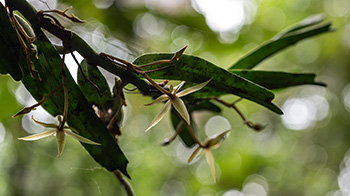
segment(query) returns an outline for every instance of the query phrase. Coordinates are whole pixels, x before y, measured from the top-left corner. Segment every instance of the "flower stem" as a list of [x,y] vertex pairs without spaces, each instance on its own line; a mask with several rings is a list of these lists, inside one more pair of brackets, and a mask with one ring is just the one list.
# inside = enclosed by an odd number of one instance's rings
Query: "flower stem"
[[174,95],[172,94],[168,91],[163,88],[152,79],[145,73],[141,73],[151,84],[163,93],[167,95],[172,99],[174,98]]
[[245,117],[241,111],[235,106],[236,100],[234,103],[230,104],[224,101],[217,98],[214,98],[212,99],[226,106],[227,107],[232,108],[237,112],[244,122],[245,124],[247,121]]
[[127,196],[133,196],[135,195],[133,191],[132,187],[128,181],[123,177],[121,172],[118,170],[114,170],[112,173],[114,174],[121,185],[125,191]]
[[183,122],[184,126],[185,125],[191,136],[195,142],[196,143],[201,147],[204,148],[204,147],[198,139],[194,132],[194,130],[192,128],[186,121],[178,112],[179,111],[174,110],[179,117],[180,117]]
[[65,54],[63,54],[61,67],[62,75],[62,82],[64,90],[64,106],[63,117],[62,121],[59,126],[58,129],[59,130],[63,130],[64,125],[67,119],[68,111],[68,91],[66,79],[65,65],[64,62],[65,58]]

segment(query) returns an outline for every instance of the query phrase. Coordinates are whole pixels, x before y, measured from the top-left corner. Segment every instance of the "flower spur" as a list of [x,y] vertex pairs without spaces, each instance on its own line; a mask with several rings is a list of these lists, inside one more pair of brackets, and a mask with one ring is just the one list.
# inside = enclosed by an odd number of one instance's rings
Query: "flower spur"
[[[71,127],[67,126],[59,126],[62,124],[62,120],[61,116],[58,116],[59,125],[54,124],[50,123],[45,123],[35,120],[33,116],[32,117],[33,121],[38,124],[47,128],[53,128],[53,130],[51,130],[36,134],[24,137],[18,138],[18,140],[31,141],[42,139],[48,137],[52,135],[56,135],[56,138],[58,150],[58,157],[60,157],[61,156],[64,149],[65,143],[65,136],[67,135],[81,142],[94,145],[102,145],[100,144],[77,134],[75,134],[79,132],[77,130]],[[71,130],[66,130],[66,129],[70,129]],[[62,127],[61,129],[59,128]]]

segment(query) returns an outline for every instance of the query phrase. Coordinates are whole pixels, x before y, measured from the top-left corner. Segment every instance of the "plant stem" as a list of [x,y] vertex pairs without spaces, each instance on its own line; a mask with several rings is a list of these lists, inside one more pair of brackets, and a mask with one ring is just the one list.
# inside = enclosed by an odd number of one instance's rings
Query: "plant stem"
[[64,106],[63,117],[62,121],[57,129],[62,130],[67,119],[68,111],[68,95],[68,91],[66,79],[65,65],[64,62],[65,58],[65,54],[63,54],[61,67],[62,75],[62,82],[64,90]]
[[135,195],[131,185],[123,176],[121,172],[118,170],[114,170],[112,173],[114,174],[121,185],[125,191],[127,195],[128,196],[133,196]]
[[192,128],[186,121],[178,112],[179,111],[174,110],[179,117],[180,117],[183,122],[184,126],[185,125],[189,132],[196,144],[197,143],[200,147],[204,148],[204,147],[198,139],[194,132]]
[[142,73],[143,76],[155,87],[163,93],[167,95],[172,99],[174,98],[174,95],[172,94],[171,93],[160,86],[152,79],[145,73]]
[[217,98],[213,98],[213,100],[214,100],[226,106],[226,107],[233,108],[239,115],[243,120],[245,124],[247,121],[245,117],[241,111],[235,106],[235,104],[237,101],[234,102],[234,103],[230,104],[224,101]]

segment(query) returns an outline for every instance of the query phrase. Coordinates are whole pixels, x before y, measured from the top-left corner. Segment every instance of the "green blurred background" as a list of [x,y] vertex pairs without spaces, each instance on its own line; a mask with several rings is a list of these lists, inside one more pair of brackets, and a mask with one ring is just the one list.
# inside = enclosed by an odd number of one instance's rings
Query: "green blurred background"
[[[242,121],[232,109],[224,108],[221,114],[198,112],[194,115],[201,140],[208,136],[232,128],[231,133],[219,149],[213,151],[219,181],[215,184],[204,156],[190,164],[186,162],[193,149],[186,148],[178,139],[165,148],[160,146],[163,140],[174,133],[168,116],[148,133],[143,132],[162,106],[143,107],[150,99],[134,93],[127,94],[128,107],[124,111],[124,119],[122,125],[123,135],[118,141],[130,162],[128,171],[132,177],[131,183],[137,195],[170,195],[174,196],[193,195],[237,196],[250,195],[324,195],[331,196],[350,195],[350,88],[350,0],[295,0],[291,1],[261,0],[116,0],[32,1],[33,5],[38,9],[58,8],[63,10],[69,6],[73,6],[72,13],[88,22],[81,25],[71,24],[66,21],[65,25],[79,34],[97,51],[106,52],[131,61],[139,55],[149,52],[173,52],[185,45],[190,45],[185,53],[199,56],[227,69],[238,58],[272,37],[281,30],[313,14],[324,14],[327,21],[332,21],[336,31],[303,41],[262,63],[257,69],[317,73],[317,80],[327,83],[328,87],[303,86],[291,88],[276,92],[277,97],[274,102],[282,108],[285,114],[279,116],[251,102],[241,101],[237,105],[249,120],[269,125],[264,131],[257,133],[242,125]],[[21,84],[8,76],[1,75],[0,83],[0,195],[125,195],[114,176],[99,166],[75,140],[69,138],[62,157],[56,159],[57,151],[54,137],[34,142],[19,142],[16,138],[44,130],[30,121],[30,114],[20,118],[11,118],[20,108],[36,103]],[[56,120],[40,108],[32,114],[39,120],[52,122]],[[72,73],[76,73],[77,67],[67,58]],[[230,102],[237,98],[226,95],[223,99]],[[106,73],[111,83],[114,77]]]

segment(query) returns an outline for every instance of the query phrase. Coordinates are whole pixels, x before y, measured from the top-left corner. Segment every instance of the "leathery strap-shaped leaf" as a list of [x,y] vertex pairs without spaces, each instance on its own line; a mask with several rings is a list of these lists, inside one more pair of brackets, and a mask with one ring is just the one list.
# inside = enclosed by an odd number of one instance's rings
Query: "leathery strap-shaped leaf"
[[231,70],[229,71],[238,75],[256,83],[269,89],[277,89],[300,85],[309,84],[323,86],[326,84],[319,82],[314,81],[316,75],[312,73],[291,73],[276,71],[271,71],[251,70]]
[[[274,97],[273,93],[265,88],[254,83],[226,70],[219,67],[201,58],[189,55],[183,55],[180,59],[172,63],[173,66],[166,69],[148,73],[151,78],[156,79],[182,80],[193,83],[199,83],[207,80],[212,79],[208,85],[201,90],[191,95],[197,98],[203,98],[228,94],[233,94],[260,104],[273,111],[279,114],[283,113],[280,109],[271,102]],[[138,65],[144,64],[162,59],[169,59],[174,55],[170,54],[146,54],[137,58],[134,63]],[[144,70],[151,70],[160,68],[168,65],[164,65],[156,65],[145,67]]]
[[[95,160],[109,171],[119,170],[124,174],[129,177],[126,169],[128,162],[120,148],[101,121],[95,114],[84,96],[69,73],[67,71],[67,84],[69,95],[69,108],[67,122],[70,126],[78,130],[80,135],[102,144],[100,146],[81,143]],[[53,89],[60,85],[62,82],[61,67],[61,59],[56,50],[48,40],[39,27],[34,26],[34,31],[38,38],[35,44],[37,45],[39,59],[32,58],[35,67],[38,71],[43,81],[35,80],[29,75],[23,54],[17,57],[24,74],[22,81],[25,86],[36,100],[40,100]],[[49,98],[46,101],[42,106],[52,115],[55,116],[63,113],[64,97],[62,88]],[[25,15],[29,21],[34,22],[36,21],[34,11],[26,1],[11,1],[11,3]]]
[[[69,95],[69,108],[67,121],[70,126],[76,128],[82,136],[103,144],[99,146],[94,145],[82,144],[95,160],[109,171],[113,171],[117,169],[129,177],[126,169],[128,161],[117,144],[99,118],[95,114],[85,98],[69,73],[67,73],[67,84]],[[62,83],[61,66],[62,60],[53,46],[42,34],[36,42],[39,54],[39,60],[33,59],[35,66],[39,72],[43,81],[39,81],[32,78],[27,71],[22,81],[23,83],[36,100],[39,100],[53,89]],[[64,102],[63,95],[63,90],[59,90],[42,105],[53,116],[60,114],[62,115]],[[23,70],[27,70],[25,62],[21,64]]]
[[5,74],[9,73],[12,77],[14,79],[17,81],[21,79],[22,77],[22,72],[20,68],[19,63],[17,59],[16,54],[21,54],[21,50],[19,42],[6,14],[4,6],[0,3],[0,27],[1,25],[0,32],[1,36],[0,37],[0,74]]
[[331,28],[331,23],[317,24],[321,21],[316,20],[307,25],[299,25],[295,28],[292,29],[285,34],[275,40],[271,40],[260,46],[241,58],[228,69],[252,69],[261,62],[269,57],[286,48],[304,39],[321,34],[326,32],[330,32],[334,29]]
[[[69,96],[69,106],[67,122],[72,127],[79,130],[79,134],[87,138],[89,138],[102,144],[101,146],[89,145],[83,144],[83,145],[96,161],[99,162],[102,166],[111,171],[118,169],[128,176],[126,168],[128,162],[118,145],[112,137],[100,119],[96,116],[91,107],[71,76],[67,73],[67,80]],[[39,58],[42,68],[45,69],[42,79],[46,82],[41,82],[42,86],[48,83],[58,85],[61,81],[61,71],[60,69],[61,59],[49,41],[39,39],[38,42]],[[62,111],[63,109],[63,95],[56,94],[53,96],[58,98],[55,101]]]

